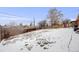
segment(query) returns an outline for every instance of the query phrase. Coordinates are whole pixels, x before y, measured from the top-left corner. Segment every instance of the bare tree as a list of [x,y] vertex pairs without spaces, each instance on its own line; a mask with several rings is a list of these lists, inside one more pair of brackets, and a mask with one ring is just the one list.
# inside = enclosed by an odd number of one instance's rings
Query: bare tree
[[63,19],[63,24],[67,24],[67,27],[71,26],[70,25],[71,20],[69,19],[65,19],[64,21]]
[[42,20],[44,21],[40,21],[39,24],[39,28],[45,28],[46,26],[46,20]]
[[0,24],[0,43],[2,40],[2,26]]
[[9,21],[9,24],[6,25],[10,27],[17,26],[17,23],[13,21],[11,21],[10,23]]
[[4,38],[8,38],[9,37],[9,33],[8,33],[6,28],[5,27],[0,25],[0,43]]
[[67,19],[63,20],[63,23],[70,23],[72,21],[70,19]]
[[21,23],[20,22],[19,26],[23,27],[23,24]]
[[62,15],[61,11],[59,11],[55,8],[51,9],[50,9],[48,13],[48,18],[50,19],[51,25],[56,24],[58,24],[61,20],[62,22],[63,17],[63,13]]

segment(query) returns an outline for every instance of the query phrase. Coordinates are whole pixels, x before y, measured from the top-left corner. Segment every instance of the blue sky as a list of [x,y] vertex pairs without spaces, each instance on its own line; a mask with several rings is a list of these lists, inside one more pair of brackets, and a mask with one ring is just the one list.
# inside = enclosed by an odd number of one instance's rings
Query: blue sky
[[[13,7],[0,7],[0,24],[6,24],[12,21],[19,23],[21,23],[21,22],[26,24],[32,22],[33,20],[33,16],[35,18],[36,22],[41,21],[39,20],[43,20],[47,17],[48,11],[52,8],[54,7],[15,7],[17,8]],[[72,19],[72,20],[76,18],[76,17],[79,12],[79,8],[77,7],[60,7],[56,8],[60,11],[62,11],[62,13],[63,13],[65,18],[67,18]]]

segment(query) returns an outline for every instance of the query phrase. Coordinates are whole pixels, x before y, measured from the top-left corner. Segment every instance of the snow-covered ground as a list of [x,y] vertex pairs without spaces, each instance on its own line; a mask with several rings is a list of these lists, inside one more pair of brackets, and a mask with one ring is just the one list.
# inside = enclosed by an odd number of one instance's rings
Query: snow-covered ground
[[75,33],[72,28],[63,28],[59,29],[44,29],[31,32],[22,34],[20,35],[14,36],[9,38],[9,40],[5,41],[4,39],[0,44],[0,51],[3,52],[1,51],[6,52],[4,51],[11,52],[9,51],[14,52],[22,52],[26,51],[29,52],[30,51],[37,52],[35,51],[39,52],[43,52],[47,51],[52,52],[71,52],[75,51],[75,52],[79,51],[79,34]]

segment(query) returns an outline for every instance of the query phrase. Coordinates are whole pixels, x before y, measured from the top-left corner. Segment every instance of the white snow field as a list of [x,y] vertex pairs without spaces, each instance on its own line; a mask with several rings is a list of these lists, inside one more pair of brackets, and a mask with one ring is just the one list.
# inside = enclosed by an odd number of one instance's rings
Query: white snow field
[[7,40],[5,41],[4,39],[0,44],[0,52],[78,52],[79,50],[79,34],[74,32],[72,28],[62,28],[60,29],[44,29],[30,32],[26,33],[11,37]]

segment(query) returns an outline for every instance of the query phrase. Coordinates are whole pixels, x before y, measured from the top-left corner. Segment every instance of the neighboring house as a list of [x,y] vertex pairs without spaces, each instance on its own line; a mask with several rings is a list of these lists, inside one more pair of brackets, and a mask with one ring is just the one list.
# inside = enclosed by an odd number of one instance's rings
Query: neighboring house
[[78,15],[76,20],[71,22],[73,27],[74,27],[74,31],[79,31],[79,15]]
[[78,15],[76,20],[75,21],[71,21],[73,27],[75,25],[79,26],[79,15]]
[[71,26],[74,27],[74,26],[76,22],[77,21],[71,21]]
[[79,14],[76,20],[76,23],[79,27]]

